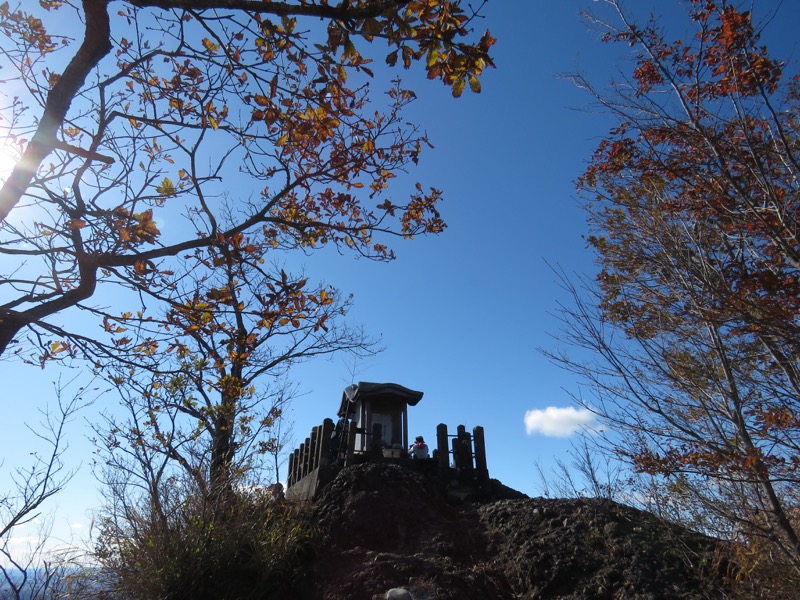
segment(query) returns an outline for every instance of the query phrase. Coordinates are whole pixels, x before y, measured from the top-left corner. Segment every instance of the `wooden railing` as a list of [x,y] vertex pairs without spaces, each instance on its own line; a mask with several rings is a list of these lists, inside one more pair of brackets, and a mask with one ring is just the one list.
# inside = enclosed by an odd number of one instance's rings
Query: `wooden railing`
[[297,448],[289,456],[289,461],[287,483],[287,488],[292,486],[298,481],[322,465],[332,464],[334,460],[334,454],[332,448],[334,425],[332,419],[325,419],[321,425],[312,428],[311,435]]
[[[326,419],[321,425],[312,428],[311,434],[289,457],[287,484],[288,489],[321,466],[332,465],[346,466],[354,463],[356,433],[366,434],[372,441],[366,460],[381,460],[382,454],[380,445],[381,435],[380,425],[376,424],[369,434],[362,430],[358,430],[353,423],[340,422],[338,431],[331,419]],[[458,426],[455,435],[449,435],[446,424],[438,424],[437,429],[437,447],[434,456],[437,462],[437,471],[442,481],[457,479],[462,483],[476,486],[481,489],[488,489],[489,481],[483,427],[476,426],[471,435],[462,424]],[[365,460],[364,454],[360,454],[359,461]]]
[[[464,483],[474,482],[478,487],[488,489],[490,479],[488,471],[486,456],[484,430],[482,426],[475,426],[471,435],[462,424],[458,426],[456,435],[449,436],[446,424],[438,424],[437,429],[437,449],[436,456],[439,474],[442,479],[449,479],[451,475],[450,454],[453,458],[452,465],[457,477]],[[452,440],[449,445],[448,440]]]

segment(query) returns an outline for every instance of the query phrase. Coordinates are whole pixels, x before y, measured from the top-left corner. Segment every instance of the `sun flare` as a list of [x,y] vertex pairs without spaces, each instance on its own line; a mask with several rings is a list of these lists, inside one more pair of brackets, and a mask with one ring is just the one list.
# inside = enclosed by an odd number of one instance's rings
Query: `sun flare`
[[0,142],[0,184],[5,183],[19,159],[19,154],[15,148],[7,141]]

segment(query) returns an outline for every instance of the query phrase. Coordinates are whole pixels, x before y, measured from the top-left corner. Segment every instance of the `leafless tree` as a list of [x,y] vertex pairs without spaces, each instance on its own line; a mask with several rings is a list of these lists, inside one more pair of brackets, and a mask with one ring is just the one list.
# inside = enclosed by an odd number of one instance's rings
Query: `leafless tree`
[[59,380],[54,386],[56,405],[42,411],[42,421],[35,427],[29,427],[29,431],[37,441],[31,446],[39,449],[30,452],[31,462],[29,466],[16,468],[10,476],[12,488],[4,492],[0,498],[0,572],[4,583],[3,592],[15,598],[53,598],[57,587],[65,584],[70,564],[81,550],[53,550],[49,527],[46,523],[32,533],[25,534],[25,543],[15,543],[15,535],[23,529],[28,529],[43,516],[48,501],[62,490],[74,474],[74,470],[66,468],[63,459],[68,447],[66,436],[67,427],[80,410],[93,401],[87,395],[95,394],[98,390],[84,387],[67,397],[68,388],[77,381],[77,377],[64,384]]

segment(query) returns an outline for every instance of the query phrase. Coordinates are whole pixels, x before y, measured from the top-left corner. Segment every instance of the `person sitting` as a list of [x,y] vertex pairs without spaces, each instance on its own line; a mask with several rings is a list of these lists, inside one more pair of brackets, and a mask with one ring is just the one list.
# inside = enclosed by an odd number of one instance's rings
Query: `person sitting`
[[427,445],[424,440],[423,436],[417,436],[414,443],[409,447],[409,454],[412,459],[425,459],[429,458],[429,450]]

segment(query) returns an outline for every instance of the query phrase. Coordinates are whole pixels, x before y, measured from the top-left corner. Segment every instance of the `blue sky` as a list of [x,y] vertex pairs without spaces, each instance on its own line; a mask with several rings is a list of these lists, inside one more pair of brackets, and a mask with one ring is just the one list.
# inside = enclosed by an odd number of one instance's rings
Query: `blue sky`
[[[304,258],[307,275],[354,294],[355,306],[348,318],[379,338],[386,351],[374,358],[354,365],[346,356],[309,363],[297,368],[293,376],[303,394],[291,408],[297,442],[325,417],[334,417],[343,388],[354,381],[395,382],[426,393],[420,404],[409,411],[410,433],[433,439],[437,423],[485,427],[490,474],[505,484],[532,495],[539,491],[533,461],[563,457],[570,446],[565,427],[582,416],[570,410],[570,394],[578,391],[574,377],[548,362],[536,349],[558,346],[557,303],[568,301],[548,263],[571,273],[592,274],[594,264],[583,239],[585,224],[574,184],[594,148],[613,122],[590,106],[590,98],[558,74],[580,70],[601,87],[630,57],[627,47],[603,45],[578,17],[581,9],[600,10],[603,3],[586,0],[490,0],[483,23],[498,40],[494,53],[497,66],[483,77],[483,93],[453,100],[447,89],[414,73],[406,74],[420,98],[408,115],[424,127],[436,148],[423,155],[421,165],[404,183],[418,180],[446,192],[442,212],[449,226],[443,235],[395,243],[398,260],[386,265],[328,252]],[[57,371],[1,361],[0,373],[6,389],[6,418],[0,421],[0,446],[5,470],[25,463],[37,440],[20,422],[36,425],[38,411],[51,396]],[[103,405],[102,400],[79,414],[69,427],[70,446],[65,459],[78,473],[50,507],[58,536],[85,535],[99,500],[91,470],[90,422]],[[782,17],[771,24],[765,41],[772,46],[776,35],[784,58],[797,56],[793,34],[800,8],[793,0],[784,2]],[[681,1],[638,2],[637,7],[675,8]],[[762,10],[779,5],[778,0],[757,0]]]

